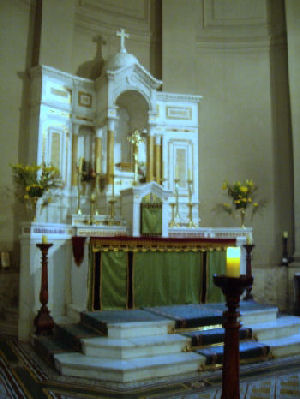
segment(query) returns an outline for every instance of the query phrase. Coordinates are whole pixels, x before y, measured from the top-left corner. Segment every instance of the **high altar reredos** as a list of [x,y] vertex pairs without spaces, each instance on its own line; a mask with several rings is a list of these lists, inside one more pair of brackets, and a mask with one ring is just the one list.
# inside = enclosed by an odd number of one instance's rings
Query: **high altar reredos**
[[[21,247],[19,326],[19,338],[28,339],[33,330],[33,320],[40,306],[39,297],[41,274],[40,252],[35,245],[47,234],[49,242],[54,243],[49,252],[49,308],[54,318],[68,314],[72,315],[88,307],[89,237],[104,237],[123,236],[136,237],[153,235],[165,238],[190,238],[237,239],[236,245],[245,244],[246,236],[251,239],[253,229],[200,227],[198,185],[198,104],[203,97],[157,91],[163,83],[156,79],[142,66],[134,55],[127,53],[125,45],[126,33],[120,29],[120,51],[108,60],[101,76],[94,81],[66,73],[47,66],[34,67],[31,72],[30,143],[29,162],[52,164],[60,168],[62,183],[60,188],[47,194],[52,199],[47,206],[42,206],[43,198],[38,201],[35,222],[22,222],[20,235]],[[78,267],[72,253],[72,240],[75,236],[86,237],[84,258]],[[242,249],[241,272],[245,272],[245,255]]]

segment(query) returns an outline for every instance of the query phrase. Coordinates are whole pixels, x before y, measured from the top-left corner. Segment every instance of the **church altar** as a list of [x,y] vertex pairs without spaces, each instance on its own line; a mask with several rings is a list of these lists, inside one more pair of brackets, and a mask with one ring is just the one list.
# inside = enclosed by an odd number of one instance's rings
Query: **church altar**
[[[64,72],[45,65],[32,68],[30,100],[30,144],[29,163],[52,164],[60,170],[61,185],[37,201],[36,220],[22,222],[20,228],[21,259],[20,263],[19,322],[19,338],[28,339],[33,330],[33,320],[40,305],[39,298],[41,275],[40,253],[36,246],[44,235],[52,245],[48,254],[49,308],[54,319],[66,316],[76,319],[80,311],[89,309],[141,307],[170,302],[202,302],[210,299],[209,283],[214,267],[208,266],[223,263],[212,259],[230,243],[241,247],[241,274],[246,272],[244,244],[252,238],[252,228],[202,227],[199,211],[200,196],[198,186],[199,170],[198,147],[198,108],[201,96],[160,91],[162,83],[147,71],[133,54],[128,54],[125,45],[126,33],[122,29],[117,33],[120,38],[120,51],[111,57],[105,65],[101,76],[94,81]],[[80,261],[74,259],[72,243],[76,237],[81,244]],[[145,296],[145,283],[152,280],[152,289]],[[105,243],[119,240],[119,244],[108,250]],[[112,292],[108,291],[112,281],[118,287]],[[126,251],[121,244],[121,235],[126,243]],[[165,289],[166,280],[170,282],[168,293]],[[117,267],[117,254],[122,260]],[[223,267],[217,266],[215,271],[220,272]],[[167,264],[164,275],[162,264]],[[152,247],[154,242],[159,243],[157,248]],[[188,251],[183,248],[192,243]],[[129,247],[135,241],[135,248]]]

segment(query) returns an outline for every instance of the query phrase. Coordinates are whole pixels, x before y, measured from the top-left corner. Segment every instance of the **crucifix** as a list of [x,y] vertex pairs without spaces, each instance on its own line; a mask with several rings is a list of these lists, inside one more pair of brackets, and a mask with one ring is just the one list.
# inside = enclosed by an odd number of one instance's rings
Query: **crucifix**
[[116,32],[116,36],[120,37],[120,53],[127,53],[125,45],[125,38],[129,38],[130,36],[130,35],[126,33],[124,29],[120,29],[120,30]]

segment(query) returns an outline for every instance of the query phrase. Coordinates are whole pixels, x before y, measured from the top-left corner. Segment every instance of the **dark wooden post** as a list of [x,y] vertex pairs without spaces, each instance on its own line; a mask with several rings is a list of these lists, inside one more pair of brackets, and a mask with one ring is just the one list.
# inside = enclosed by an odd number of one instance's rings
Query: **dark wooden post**
[[48,302],[48,249],[54,244],[45,244],[41,243],[35,245],[42,251],[42,269],[41,282],[40,301],[42,305],[37,315],[34,320],[34,324],[36,328],[36,334],[51,334],[54,327],[54,322],[52,317],[50,316],[49,311],[47,306]]
[[252,284],[253,278],[249,276],[231,277],[214,275],[214,283],[221,288],[226,298],[228,310],[223,312],[223,327],[225,328],[224,347],[223,361],[222,378],[222,394],[221,399],[240,399],[240,363],[239,340],[239,333],[240,323],[236,320],[240,314],[238,310],[240,302],[240,296],[246,288]]
[[[256,245],[250,244],[245,244],[247,245],[243,245],[246,250],[246,276],[251,277],[252,277],[252,251],[255,246]],[[246,295],[245,300],[249,300],[253,299],[252,292],[252,283],[250,286],[246,288]]]

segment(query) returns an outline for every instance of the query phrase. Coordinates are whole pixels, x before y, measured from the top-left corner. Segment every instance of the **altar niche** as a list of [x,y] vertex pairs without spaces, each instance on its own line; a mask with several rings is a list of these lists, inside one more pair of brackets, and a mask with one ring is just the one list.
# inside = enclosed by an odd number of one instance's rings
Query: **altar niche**
[[[117,120],[115,133],[114,156],[114,182],[117,195],[120,195],[120,191],[129,187],[134,183],[144,183],[146,179],[147,145],[147,138],[149,134],[149,123],[148,119],[149,109],[149,105],[141,94],[136,91],[125,91],[116,99],[117,113]],[[137,151],[134,151],[134,144],[132,141],[132,134],[138,130],[140,138]],[[137,175],[135,178],[135,161],[137,164]]]

